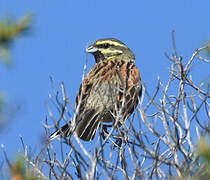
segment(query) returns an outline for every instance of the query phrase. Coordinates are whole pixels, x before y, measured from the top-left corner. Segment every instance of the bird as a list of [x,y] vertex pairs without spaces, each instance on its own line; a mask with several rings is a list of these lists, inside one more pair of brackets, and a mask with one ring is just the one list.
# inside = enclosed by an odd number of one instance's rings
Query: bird
[[[102,123],[110,123],[115,124],[117,113],[121,112],[121,117],[122,121],[120,125],[135,111],[142,93],[142,83],[139,69],[135,66],[135,55],[124,43],[117,39],[113,38],[103,38],[95,41],[93,44],[86,48],[86,52],[91,54],[94,56],[96,64],[90,69],[80,86],[78,94],[76,98],[76,105],[77,113],[75,116],[75,131],[79,138],[85,141],[90,141],[94,139],[97,130]],[[61,135],[65,137],[73,135],[69,123],[58,129],[50,135],[50,139],[53,139]]]

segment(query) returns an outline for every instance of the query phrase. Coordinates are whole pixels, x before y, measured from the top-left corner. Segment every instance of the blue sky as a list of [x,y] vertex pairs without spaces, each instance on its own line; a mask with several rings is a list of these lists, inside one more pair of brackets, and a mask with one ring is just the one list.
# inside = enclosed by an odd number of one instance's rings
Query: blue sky
[[[12,15],[13,17],[20,18],[27,13],[33,13],[34,17],[32,24],[32,29],[29,35],[19,38],[12,49],[13,65],[10,69],[2,65],[0,67],[0,80],[1,82],[0,91],[3,91],[11,104],[20,104],[20,109],[6,128],[1,132],[0,139],[0,144],[4,144],[10,157],[15,157],[17,150],[22,147],[19,138],[19,134],[21,134],[26,144],[35,149],[38,148],[41,136],[45,132],[41,124],[48,115],[46,104],[49,100],[48,95],[51,91],[49,76],[53,77],[56,83],[64,82],[69,98],[73,103],[82,78],[83,67],[85,63],[85,47],[88,42],[92,42],[98,38],[113,37],[119,39],[128,45],[136,55],[136,64],[139,68],[144,82],[150,91],[154,91],[158,76],[165,82],[168,77],[168,69],[170,64],[164,55],[165,52],[172,53],[171,36],[171,30],[175,30],[176,43],[179,54],[183,56],[184,60],[189,59],[195,49],[201,46],[210,37],[209,9],[210,5],[210,1],[181,0],[171,1],[141,1],[137,0],[129,1],[108,0],[104,1],[90,0],[83,1],[79,0],[75,1],[71,0],[38,0],[34,1],[22,0],[0,0],[0,17],[7,15]],[[209,66],[204,63],[194,63],[194,68],[192,73],[194,81],[198,83],[209,76]],[[94,63],[93,57],[89,56],[88,67],[90,68]],[[4,155],[0,151],[0,159]]]

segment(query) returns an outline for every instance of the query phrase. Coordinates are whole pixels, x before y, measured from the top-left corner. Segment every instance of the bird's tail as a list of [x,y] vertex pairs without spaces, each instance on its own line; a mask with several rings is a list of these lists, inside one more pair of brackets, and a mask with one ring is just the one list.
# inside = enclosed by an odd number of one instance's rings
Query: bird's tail
[[[95,136],[97,130],[100,124],[100,113],[98,113],[94,110],[96,109],[89,109],[84,112],[81,117],[77,117],[77,122],[75,130],[78,137],[85,141],[92,141]],[[61,128],[52,133],[49,137],[50,140],[52,140],[56,138],[61,135],[65,137],[70,136],[73,134],[71,129],[69,125],[67,124]]]
[[64,125],[61,129],[59,129],[52,133],[49,137],[50,140],[52,140],[58,137],[62,134],[65,136],[69,136],[70,134],[70,128],[68,124]]

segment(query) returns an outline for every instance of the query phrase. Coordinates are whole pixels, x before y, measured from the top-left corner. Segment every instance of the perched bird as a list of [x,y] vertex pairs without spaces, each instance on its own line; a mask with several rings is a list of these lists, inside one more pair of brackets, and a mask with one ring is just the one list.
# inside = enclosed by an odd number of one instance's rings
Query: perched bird
[[[108,38],[104,39],[100,39],[94,42],[94,44],[90,46],[85,51],[94,55],[96,63],[94,67],[90,70],[80,87],[78,94],[76,98],[76,108],[78,108],[75,121],[76,123],[75,130],[78,136],[85,141],[89,141],[93,139],[99,126],[103,122],[111,122],[114,124],[117,114],[121,113],[122,116],[121,119],[124,120],[130,116],[134,111],[138,103],[142,90],[142,86],[140,74],[138,68],[134,65],[135,56],[129,48],[125,44],[118,40],[113,38]],[[62,134],[64,136],[68,136],[72,135],[71,129],[67,123],[66,125],[54,132],[50,137],[52,139]]]

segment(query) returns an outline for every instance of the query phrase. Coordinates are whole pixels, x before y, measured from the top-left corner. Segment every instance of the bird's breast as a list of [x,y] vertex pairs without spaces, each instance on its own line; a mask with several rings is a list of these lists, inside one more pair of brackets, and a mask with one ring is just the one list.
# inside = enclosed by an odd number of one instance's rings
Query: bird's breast
[[107,109],[112,109],[116,103],[119,94],[123,94],[121,93],[125,90],[123,89],[128,89],[133,86],[136,86],[140,80],[140,76],[139,72],[137,68],[134,64],[135,63],[121,60],[119,61],[109,61],[101,62],[95,65],[88,75],[90,78],[92,82],[92,87],[86,103],[87,106],[96,108],[97,107],[102,110]]

